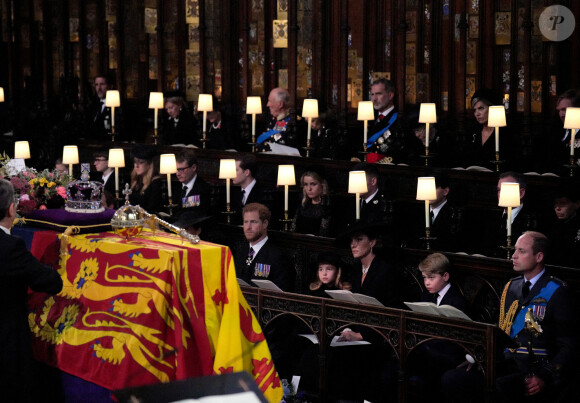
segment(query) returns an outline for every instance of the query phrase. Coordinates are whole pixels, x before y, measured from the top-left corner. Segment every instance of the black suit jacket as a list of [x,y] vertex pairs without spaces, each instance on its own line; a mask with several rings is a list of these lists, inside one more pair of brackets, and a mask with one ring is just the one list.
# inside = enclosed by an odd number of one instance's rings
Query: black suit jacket
[[467,247],[465,228],[459,207],[448,201],[441,209],[431,224],[431,236],[435,237],[433,244],[435,250],[450,251],[465,251]]
[[[535,356],[540,359],[540,365],[533,371],[546,382],[552,381],[556,366],[562,368],[561,374],[565,375],[573,364],[577,350],[576,322],[576,309],[569,290],[565,283],[545,272],[530,290],[526,299],[522,295],[522,288],[524,281],[524,277],[520,276],[513,279],[506,285],[507,289],[504,308],[506,313],[514,301],[519,300],[516,316],[523,309],[532,308],[537,320],[543,331],[540,335],[533,338],[533,347],[547,349],[548,356]],[[528,355],[512,353],[508,350],[505,354],[507,358],[512,358],[517,362],[520,372],[528,373]],[[545,298],[537,297],[541,290],[552,281],[559,286],[546,304]],[[527,330],[523,329],[512,338],[521,346],[526,347],[530,336]],[[542,305],[546,306],[543,308],[537,308]]]
[[[274,283],[284,291],[289,292],[294,290],[295,271],[290,262],[289,258],[285,255],[281,249],[274,245],[269,238],[254,258],[249,266],[246,262],[249,252],[249,244],[246,242],[236,255],[235,262],[237,276],[251,285],[255,285],[250,281],[253,279],[267,279]],[[269,265],[269,273],[260,275],[256,270],[256,264]]]
[[180,183],[174,187],[173,193],[175,202],[179,207],[175,210],[177,215],[185,208],[198,208],[202,210],[206,213],[211,213],[211,186],[204,180],[198,175],[196,179],[192,188],[187,191],[186,197],[199,196],[200,205],[192,207],[183,207],[183,199],[182,201],[181,196],[183,185]]
[[30,333],[27,316],[26,300],[28,287],[37,292],[58,293],[62,288],[63,283],[58,272],[51,267],[42,264],[26,249],[25,242],[20,238],[8,235],[4,231],[0,230],[0,276],[0,349],[0,387],[2,391],[2,401],[20,401],[34,390],[35,382],[31,371],[32,359],[32,352],[30,342]]
[[256,202],[264,204],[263,196],[264,190],[261,184],[257,180],[251,191],[248,195],[246,199],[246,204],[242,205],[241,187],[237,186],[233,187],[231,197],[233,209],[241,216],[242,209],[245,205]]
[[352,280],[352,293],[359,293],[371,296],[377,299],[387,307],[402,308],[403,305],[401,293],[402,284],[400,269],[395,264],[386,262],[377,256],[375,256],[363,283],[361,285],[362,273],[362,265],[360,261],[355,264]]
[[[485,230],[481,232],[481,245],[475,249],[475,252],[485,254],[491,256],[505,257],[506,252],[499,247],[506,245],[507,229],[507,215],[503,215],[503,210],[495,211],[491,218],[483,223]],[[524,202],[521,210],[513,221],[511,228],[511,235],[512,245],[514,245],[518,238],[526,231],[531,230],[543,232],[538,213],[533,210],[529,203]]]
[[[454,307],[460,310],[469,316],[471,312],[470,305],[461,292],[452,282],[449,289],[442,299],[440,305],[449,305]],[[433,294],[429,293],[428,291],[424,291],[421,296],[421,302],[433,302]]]

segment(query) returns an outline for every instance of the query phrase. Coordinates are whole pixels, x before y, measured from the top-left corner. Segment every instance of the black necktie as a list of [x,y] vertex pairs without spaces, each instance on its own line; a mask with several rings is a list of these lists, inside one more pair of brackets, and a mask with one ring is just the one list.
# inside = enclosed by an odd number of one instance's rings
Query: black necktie
[[522,287],[522,295],[524,299],[528,296],[530,289],[531,283],[530,281],[526,281]]
[[183,186],[182,188],[181,197],[182,199],[186,197],[187,195],[188,190],[188,186]]
[[434,222],[434,218],[435,218],[433,210],[430,210],[430,214],[429,212],[430,218],[430,223],[432,224]]
[[241,191],[240,203],[243,207],[245,205],[244,201],[245,191],[243,188]]
[[434,293],[433,296],[433,303],[437,304],[438,298],[439,298],[439,294],[438,293]]

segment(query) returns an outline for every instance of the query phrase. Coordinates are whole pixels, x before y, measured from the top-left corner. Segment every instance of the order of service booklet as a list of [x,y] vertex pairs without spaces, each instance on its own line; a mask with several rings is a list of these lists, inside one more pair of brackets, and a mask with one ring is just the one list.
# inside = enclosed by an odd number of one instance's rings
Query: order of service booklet
[[441,305],[439,306],[434,303],[430,302],[404,302],[412,311],[440,316],[462,319],[467,320],[471,320],[465,313],[458,309],[450,305]]
[[381,306],[385,306],[375,298],[371,296],[366,295],[357,293],[353,293],[348,290],[326,290],[326,293],[330,295],[334,299],[351,302],[355,302],[357,303],[370,305]]

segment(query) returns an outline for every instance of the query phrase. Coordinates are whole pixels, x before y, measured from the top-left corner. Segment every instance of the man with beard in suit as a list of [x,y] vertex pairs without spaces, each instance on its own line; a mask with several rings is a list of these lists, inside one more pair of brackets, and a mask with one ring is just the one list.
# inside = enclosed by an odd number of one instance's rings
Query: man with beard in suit
[[41,377],[33,359],[27,315],[26,299],[29,287],[34,291],[55,294],[61,291],[63,284],[60,276],[56,270],[39,262],[26,248],[25,242],[20,238],[12,236],[10,231],[16,216],[16,205],[14,201],[14,191],[10,182],[0,178],[0,248],[0,259],[3,263],[0,267],[0,320],[2,324],[0,328],[0,388],[2,395],[2,401],[17,402],[26,402],[41,401],[40,396],[35,396],[38,392],[39,383],[46,374]]
[[420,142],[411,134],[404,129],[403,122],[394,106],[395,86],[391,81],[384,78],[380,78],[371,85],[371,99],[374,108],[377,113],[374,123],[369,130],[366,150],[370,152],[367,156],[367,162],[373,163],[388,158],[393,163],[409,163],[414,162],[419,151],[419,146]]
[[247,243],[242,246],[236,255],[235,262],[237,276],[253,286],[252,279],[266,279],[271,281],[284,291],[294,291],[294,286],[295,272],[288,258],[268,237],[268,226],[271,215],[270,210],[266,206],[259,203],[250,203],[245,206],[243,210],[243,227],[244,233]]

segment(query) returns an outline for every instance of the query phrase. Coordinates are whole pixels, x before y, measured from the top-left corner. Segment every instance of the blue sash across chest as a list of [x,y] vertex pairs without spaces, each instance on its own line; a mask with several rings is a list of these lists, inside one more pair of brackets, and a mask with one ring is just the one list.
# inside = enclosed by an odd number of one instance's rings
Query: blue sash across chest
[[[529,307],[532,307],[535,312],[539,310],[543,311],[542,317],[545,312],[546,307],[548,302],[555,292],[560,286],[559,284],[553,281],[549,281],[540,291],[540,292],[533,297],[533,300],[537,300],[539,299],[544,300],[539,304],[534,304],[530,302]],[[525,324],[525,317],[527,310],[528,306],[524,306],[518,313],[512,325],[510,333],[510,337],[513,338],[524,328]]]
[[[281,132],[283,131],[281,130],[276,130],[276,124],[275,127],[263,133],[256,139],[256,143],[259,144],[263,143],[266,140],[272,136]],[[286,117],[288,118],[283,119],[284,122],[288,123],[290,117]]]
[[384,128],[373,134],[367,141],[367,147],[368,147],[372,146],[377,139],[388,130],[395,121],[397,118],[398,114],[396,111],[389,120],[387,126]]

